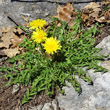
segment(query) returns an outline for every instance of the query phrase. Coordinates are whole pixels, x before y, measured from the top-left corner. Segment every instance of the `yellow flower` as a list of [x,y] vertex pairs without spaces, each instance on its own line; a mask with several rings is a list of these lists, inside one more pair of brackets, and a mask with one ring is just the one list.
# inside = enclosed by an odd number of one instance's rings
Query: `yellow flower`
[[41,29],[46,23],[46,21],[42,19],[36,19],[38,20],[33,20],[33,21],[29,23],[30,29],[39,29],[37,28]]
[[47,38],[45,42],[45,44],[43,44],[44,48],[45,49],[47,53],[52,54],[55,52],[56,54],[56,51],[61,49],[60,41],[55,38],[51,37],[49,38]]
[[47,33],[42,30],[37,30],[37,32],[33,31],[32,38],[35,42],[40,43],[44,40],[47,39],[46,34]]

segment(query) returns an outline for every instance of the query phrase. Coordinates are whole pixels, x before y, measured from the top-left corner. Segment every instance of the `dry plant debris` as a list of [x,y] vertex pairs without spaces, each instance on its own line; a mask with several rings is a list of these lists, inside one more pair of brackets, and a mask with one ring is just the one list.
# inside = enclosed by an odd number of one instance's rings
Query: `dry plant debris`
[[82,11],[82,20],[84,25],[88,26],[92,26],[92,25],[96,23],[94,22],[105,23],[110,23],[110,2],[104,1],[102,3],[98,4],[94,2],[89,3],[87,6],[86,5]]
[[[98,3],[92,2],[85,6],[83,10],[82,11],[81,15],[83,24],[86,26],[91,26],[95,24],[95,22],[104,23],[110,23],[110,1],[108,0],[106,0],[104,1],[99,4]],[[55,17],[61,20],[66,22],[68,25],[69,26],[70,26],[74,25],[73,21],[76,17],[78,13],[79,12],[75,12],[73,5],[69,3],[66,4],[66,5],[62,7],[62,6],[59,5],[57,9],[57,11],[58,15],[52,17]]]
[[59,5],[57,9],[57,11],[58,15],[52,17],[55,17],[63,21],[64,21],[70,26],[75,25],[72,23],[75,18],[76,18],[77,12],[75,12],[74,7],[69,3],[68,3],[63,7]]
[[1,29],[2,33],[0,45],[0,53],[1,57],[3,55],[5,55],[11,58],[11,57],[15,56],[20,53],[18,45],[20,43],[24,40],[23,39],[25,36],[24,32],[19,28],[17,28],[17,29],[12,27],[12,28],[5,27],[7,28],[4,27]]

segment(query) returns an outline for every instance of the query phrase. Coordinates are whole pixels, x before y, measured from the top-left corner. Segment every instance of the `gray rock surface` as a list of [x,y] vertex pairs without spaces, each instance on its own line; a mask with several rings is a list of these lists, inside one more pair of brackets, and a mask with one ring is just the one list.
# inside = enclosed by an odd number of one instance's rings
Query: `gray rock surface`
[[28,110],[42,110],[43,106],[44,105],[40,105],[32,107]]
[[[87,74],[92,77],[92,79],[94,83],[94,85],[89,85],[81,79],[78,79],[81,85],[82,89],[82,93],[79,97],[78,95],[75,91],[71,84],[70,83],[66,83],[70,86],[68,87],[64,87],[66,95],[64,96],[60,94],[60,97],[59,95],[58,100],[60,107],[62,107],[66,110],[110,110],[110,70],[109,71],[103,74],[100,72],[95,72],[97,73],[92,72],[95,70],[90,69],[92,70],[89,70]],[[110,39],[110,36],[106,37],[99,45],[98,43],[97,49],[100,45],[104,45],[104,49],[103,46],[100,46],[103,47],[102,48],[102,52],[103,50],[106,54],[110,52],[110,50],[108,50],[109,46],[108,44]],[[108,68],[110,69],[109,67],[110,67],[110,61],[104,61],[99,64],[106,68]]]
[[40,105],[33,107],[30,109],[28,110],[57,110],[56,101],[54,100],[50,103],[45,103],[44,105]]
[[43,108],[41,109],[44,110],[53,110],[51,103],[45,103]]
[[[0,9],[0,30],[3,27],[9,27],[16,26],[14,22],[13,22],[8,18],[9,16],[18,24],[22,25],[26,22],[22,19],[22,16],[27,17],[25,18],[29,19],[29,21],[40,18],[44,19],[49,20],[49,16],[51,15],[55,15],[57,14],[56,10],[57,8],[57,4],[53,3],[41,2],[32,3],[20,2],[12,2],[11,4],[11,2],[8,4],[6,4],[2,6],[1,4]],[[1,30],[0,32],[0,37],[1,35]]]
[[0,0],[0,5],[4,5],[10,3],[12,1],[10,0]]
[[[77,77],[77,78],[81,85],[82,89],[82,93],[83,94],[79,95],[75,92],[75,90],[71,84],[67,82],[68,87],[63,87],[63,88],[65,91],[65,95],[60,94],[58,97],[57,97],[60,108],[63,108],[60,110],[110,110],[110,67],[110,63],[109,59],[108,61],[103,61],[100,63],[98,64],[104,67],[109,69],[109,71],[103,74],[100,72],[96,72],[95,74],[93,69],[89,70],[88,70],[87,74],[91,77],[94,83],[92,87],[92,85],[88,85],[88,83]],[[97,45],[97,49],[99,45],[103,45],[109,43],[108,41],[110,40],[110,36],[107,36],[102,42]],[[41,110],[51,110],[50,106],[52,106],[53,102],[51,103],[46,103]],[[105,45],[103,49],[102,47],[102,51],[109,51],[108,54],[110,51],[110,50],[105,50],[106,47],[107,49],[109,45]],[[54,107],[54,110],[57,110],[56,107]],[[55,102],[54,105],[54,106],[56,106]],[[36,110],[38,109],[33,109]]]
[[94,74],[94,78],[96,74],[96,77],[99,74],[99,75],[100,76],[93,79],[96,79],[92,82],[94,82],[94,85],[93,86],[89,85],[85,82],[81,80],[80,79],[80,83],[82,87],[82,93],[79,97],[77,94],[74,90],[74,89],[71,84],[70,85],[69,83],[70,87],[65,87],[66,96],[65,94],[65,96],[61,95],[58,97],[59,104],[61,108],[62,107],[66,110],[110,110],[110,91],[109,87],[110,83],[109,77],[110,79],[110,72],[108,72],[102,75],[99,73],[95,73],[93,73],[91,72],[92,70],[87,71],[90,72],[93,74]]
[[[24,22],[22,18],[20,17],[23,16],[24,16],[30,20],[30,21],[34,19],[42,18],[49,19],[46,17],[52,15],[56,14],[56,13],[55,9],[57,8],[56,4],[46,3],[48,2],[44,3],[44,2],[39,3],[41,2],[37,3],[27,3],[23,2],[25,3],[17,2],[14,2],[10,3],[6,5],[0,7],[0,27],[5,26],[11,26],[15,24],[7,18],[8,15],[4,12],[7,12],[14,20],[20,24],[24,24]],[[52,11],[49,11],[50,10]]]
[[[34,19],[43,18],[47,20],[49,20],[49,16],[54,15],[58,14],[57,13],[57,9],[58,3],[63,3],[64,6],[64,3],[71,2],[75,2],[74,7],[76,8],[74,9],[79,9],[83,8],[86,4],[90,2],[92,0],[82,0],[84,1],[80,0],[0,0],[0,28],[4,26],[14,26],[15,24],[7,18],[8,15],[4,12],[6,12],[18,23],[23,25],[24,23],[23,18],[22,20],[21,16],[25,16],[30,21]],[[99,1],[101,0],[96,0]]]
[[99,53],[103,54],[104,55],[109,55],[110,53],[110,36],[106,37],[102,40],[103,41],[96,46],[98,48],[102,48],[102,49]]

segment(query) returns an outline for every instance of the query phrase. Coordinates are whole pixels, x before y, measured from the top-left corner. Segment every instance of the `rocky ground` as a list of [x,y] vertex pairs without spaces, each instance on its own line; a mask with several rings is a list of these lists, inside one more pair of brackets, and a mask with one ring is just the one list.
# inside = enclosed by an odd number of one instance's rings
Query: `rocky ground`
[[[4,26],[12,26],[16,24],[14,23],[8,18],[6,18],[10,16],[9,15],[17,22],[15,23],[22,24],[24,23],[23,19],[20,18],[23,16],[24,16],[30,20],[30,21],[34,19],[43,18],[47,20],[49,20],[49,16],[54,15],[55,15],[58,13],[56,12],[58,4],[63,5],[68,2],[75,2],[74,5],[75,9],[81,9],[86,5],[92,1],[92,0],[64,0],[42,0],[44,1],[40,0],[2,0],[2,2],[0,2],[1,6],[0,4],[0,28]],[[97,0],[100,1],[102,0]],[[40,2],[41,1],[43,2]]]
[[[93,81],[93,85],[88,85],[87,83],[80,79],[78,79],[81,85],[82,89],[82,94],[78,96],[71,84],[67,83],[68,87],[64,87],[65,91],[65,95],[60,94],[53,98],[50,98],[43,93],[41,95],[35,96],[35,98],[31,101],[23,106],[21,106],[20,101],[24,94],[26,90],[26,88],[20,87],[16,85],[12,85],[8,87],[4,87],[4,86],[7,82],[8,81],[2,78],[0,80],[0,110],[110,110],[110,59],[109,57],[103,61],[98,65],[100,65],[108,69],[109,69],[109,71],[103,74],[99,72],[94,73],[92,69],[88,71],[88,73],[87,74],[91,76]],[[30,21],[34,19],[41,18],[45,18],[43,19],[49,20],[49,16],[58,14],[56,12],[58,4],[63,5],[64,5],[64,3],[76,1],[74,5],[75,9],[81,9],[88,3],[92,1],[86,0],[44,0],[15,0],[2,0],[2,3],[0,0],[0,28],[7,26],[12,27],[12,26],[16,26],[16,24],[22,24],[26,22],[22,19],[22,16],[25,16]],[[101,38],[97,38],[98,45],[95,47],[103,49],[100,51],[103,55],[107,55],[110,54],[110,26],[108,25],[102,29],[102,33],[100,37]],[[0,59],[1,60],[0,65],[7,63],[2,61],[6,59],[6,57]]]

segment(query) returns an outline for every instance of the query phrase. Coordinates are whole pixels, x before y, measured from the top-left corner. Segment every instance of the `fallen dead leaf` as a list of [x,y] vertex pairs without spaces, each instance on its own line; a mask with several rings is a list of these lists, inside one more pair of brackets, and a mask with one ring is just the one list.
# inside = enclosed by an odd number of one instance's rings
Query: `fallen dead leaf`
[[29,23],[29,21],[25,16],[21,16],[21,17],[25,22]]
[[14,32],[19,34],[19,35],[25,32],[21,29],[19,28],[16,29],[16,28],[12,31]]
[[4,33],[8,32],[11,28],[9,27],[2,27],[1,32]]
[[110,23],[110,10],[109,10],[103,14],[104,15],[96,19],[96,21],[100,22],[101,23]]
[[[102,6],[94,2],[92,2],[87,5],[85,7],[82,13],[82,20],[84,25],[90,26],[94,25],[94,24],[97,20],[99,22],[100,21],[101,22],[103,18],[104,20],[104,17],[102,15],[103,11],[102,10]],[[100,17],[100,15],[101,15],[101,16]],[[102,17],[102,18],[101,19],[101,17]]]
[[93,13],[89,14],[89,17],[91,17],[91,16],[95,18],[95,19],[98,18],[99,14],[99,12],[102,10],[99,8],[94,8],[93,11]]
[[25,22],[24,26],[28,27],[29,25],[29,19],[24,16],[21,16],[21,17]]
[[87,9],[91,9],[89,8],[93,9],[101,7],[100,6],[100,5],[94,2],[92,2],[90,3],[83,8]]
[[99,13],[101,10],[100,6],[101,7],[99,4],[98,4],[94,2],[92,2],[85,6],[85,9],[88,9],[86,10],[91,9],[93,10],[91,11],[93,12],[89,13],[89,18],[91,16],[97,18],[99,14]]
[[59,5],[57,9],[57,11],[58,15],[52,17],[55,17],[61,20],[66,22],[67,24],[72,25],[73,23],[72,24],[73,19],[75,19],[77,14],[74,10],[73,6],[69,3],[68,3],[63,7]]
[[89,16],[86,14],[82,13],[81,17],[84,23],[85,22],[89,19]]
[[103,0],[101,3],[101,5],[110,5],[110,0]]
[[0,44],[0,48],[6,47],[5,46],[5,45],[2,41]]
[[19,43],[23,42],[23,40],[25,37],[25,35],[21,35],[19,38],[17,35],[14,35],[12,39],[11,38],[12,46],[10,47],[14,47],[18,46]]
[[[0,48],[5,47],[5,48],[9,48],[9,47],[11,44],[10,39],[12,39],[14,35],[13,30],[13,28],[10,28],[7,32],[3,31],[1,39],[2,41],[0,44]],[[4,32],[5,32],[5,33],[4,34]]]
[[20,53],[21,50],[19,49],[18,44],[22,42],[23,42],[23,38],[25,37],[24,31],[20,30],[22,29],[16,28],[18,29],[14,28],[2,28],[2,34],[1,38],[2,42],[0,42],[0,55],[4,55],[4,54],[8,56],[8,57],[12,57],[15,56]]
[[66,22],[67,23],[71,20],[73,13],[74,8],[72,6],[70,3],[68,3],[63,7],[62,7],[59,5],[57,9],[58,15],[57,15],[59,19]]
[[84,26],[93,26],[91,25],[95,22],[95,18],[92,16],[88,16],[92,13],[91,10],[86,11],[88,10],[84,10],[83,12],[82,10],[81,19],[82,17],[82,22]]
[[3,49],[2,52],[6,55],[11,58],[11,57],[15,56],[20,53],[19,49],[17,48],[12,48],[8,49]]

